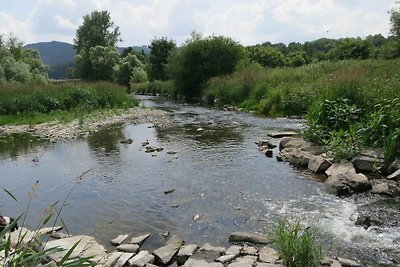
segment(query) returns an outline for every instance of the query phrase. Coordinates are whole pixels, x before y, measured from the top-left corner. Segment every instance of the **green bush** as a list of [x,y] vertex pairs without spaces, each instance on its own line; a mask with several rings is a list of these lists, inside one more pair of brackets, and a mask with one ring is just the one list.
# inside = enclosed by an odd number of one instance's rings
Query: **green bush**
[[306,267],[319,266],[319,263],[322,258],[322,251],[321,247],[315,244],[315,238],[310,229],[309,228],[302,230],[299,223],[293,224],[285,222],[279,222],[275,230],[275,234],[274,243],[277,247],[284,264],[288,267]]

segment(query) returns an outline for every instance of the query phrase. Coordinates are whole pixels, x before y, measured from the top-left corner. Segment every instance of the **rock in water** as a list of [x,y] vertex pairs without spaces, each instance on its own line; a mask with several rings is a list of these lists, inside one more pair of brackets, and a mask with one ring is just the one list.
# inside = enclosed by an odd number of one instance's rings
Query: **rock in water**
[[148,233],[140,236],[134,237],[130,240],[130,242],[128,243],[135,244],[136,244],[140,246],[147,238],[151,236],[152,235]]
[[267,244],[271,243],[265,236],[253,233],[243,232],[234,232],[230,234],[229,239],[230,242],[246,242],[256,244]]
[[126,235],[120,235],[109,242],[113,245],[116,246],[117,246],[121,244],[128,236],[128,234],[124,234]]

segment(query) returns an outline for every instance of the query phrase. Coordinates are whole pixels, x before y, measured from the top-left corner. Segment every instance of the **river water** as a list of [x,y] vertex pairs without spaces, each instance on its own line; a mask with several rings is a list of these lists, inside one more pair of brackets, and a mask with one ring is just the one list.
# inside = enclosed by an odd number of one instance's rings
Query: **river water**
[[[128,233],[134,235],[149,232],[154,234],[144,246],[151,249],[163,243],[162,234],[165,230],[176,234],[188,242],[201,244],[207,242],[217,245],[227,245],[229,232],[240,230],[270,233],[279,220],[298,221],[306,227],[311,226],[327,254],[357,259],[375,266],[398,266],[400,259],[400,228],[396,225],[365,229],[355,225],[358,205],[386,200],[379,196],[360,195],[348,198],[339,198],[326,192],[320,177],[314,176],[309,172],[264,156],[257,148],[255,141],[266,137],[268,131],[290,129],[299,130],[303,128],[302,120],[260,118],[247,113],[224,111],[197,106],[179,104],[157,98],[141,97],[142,103],[149,107],[161,108],[168,111],[174,123],[173,127],[162,129],[155,128],[150,125],[118,125],[96,132],[85,138],[52,144],[40,141],[25,135],[2,138],[0,144],[0,185],[12,193],[18,201],[14,201],[4,192],[0,193],[0,212],[15,217],[24,212],[31,197],[31,203],[26,221],[30,228],[36,228],[41,219],[46,216],[46,208],[57,200],[63,201],[71,191],[60,215],[70,234],[92,234],[103,245],[108,246],[109,240],[122,233]],[[147,139],[151,146],[164,148],[162,152],[146,153],[141,144]],[[133,144],[120,144],[124,138],[133,138]],[[400,212],[398,200],[394,200],[394,210]],[[39,186],[32,191],[32,185],[39,180]],[[79,182],[75,179],[88,170]]]

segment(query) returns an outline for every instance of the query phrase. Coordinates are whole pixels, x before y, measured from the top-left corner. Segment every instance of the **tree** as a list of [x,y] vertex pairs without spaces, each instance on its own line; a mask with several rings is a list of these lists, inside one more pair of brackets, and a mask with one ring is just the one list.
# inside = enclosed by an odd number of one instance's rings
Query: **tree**
[[395,36],[400,37],[400,9],[396,7],[397,8],[392,8],[389,12],[390,16],[390,20],[391,26],[390,32]]
[[173,40],[169,40],[165,37],[160,38],[152,40],[150,46],[151,51],[149,57],[149,76],[150,80],[163,80],[163,81],[168,79],[167,71],[167,67],[168,59],[172,51],[176,49],[176,45]]
[[[76,59],[75,57],[77,72],[76,70],[78,76],[84,79],[94,80],[99,79],[103,79],[96,71],[93,66],[90,57],[90,50],[96,46],[107,47],[109,48],[101,50],[110,52],[116,47],[116,43],[120,41],[120,36],[119,27],[114,25],[114,24],[111,20],[110,13],[106,11],[94,11],[89,15],[85,15],[83,23],[76,31],[76,36],[73,43],[77,53]],[[112,60],[108,63],[114,62]],[[100,51],[99,47],[97,50]]]
[[340,40],[336,47],[329,52],[330,54],[330,58],[333,59],[339,60],[358,59],[366,59],[369,57],[370,53],[370,48],[367,42],[359,38],[346,38],[341,40]]
[[205,38],[198,38],[189,41],[181,48],[172,54],[168,67],[168,71],[174,81],[178,94],[184,97],[188,100],[194,100],[200,96],[204,85],[211,77],[232,73],[240,60],[244,58],[245,54],[245,50],[241,45],[229,38],[221,36],[213,36]]
[[286,65],[292,67],[299,67],[304,65],[307,64],[306,56],[305,52],[301,51],[292,51],[294,52],[290,52],[286,57],[285,62],[286,60]]
[[131,78],[131,75],[134,68],[139,68],[144,70],[144,65],[138,58],[134,53],[130,52],[120,61],[120,63],[115,66],[114,67],[114,76],[117,82],[123,85],[128,86],[129,86]]
[[130,80],[130,84],[136,83],[140,83],[148,81],[147,74],[145,70],[143,68],[139,67],[134,67],[131,73]]
[[282,66],[284,65],[285,61],[284,55],[278,50],[276,48],[270,47],[248,47],[247,50],[248,50],[249,58],[251,62],[256,62],[260,64],[265,67],[269,67],[273,68],[277,67]]
[[90,49],[89,54],[90,63],[92,67],[93,73],[92,79],[96,80],[100,80],[113,81],[113,68],[118,62],[120,58],[120,53],[116,48],[110,47],[99,46],[95,46]]

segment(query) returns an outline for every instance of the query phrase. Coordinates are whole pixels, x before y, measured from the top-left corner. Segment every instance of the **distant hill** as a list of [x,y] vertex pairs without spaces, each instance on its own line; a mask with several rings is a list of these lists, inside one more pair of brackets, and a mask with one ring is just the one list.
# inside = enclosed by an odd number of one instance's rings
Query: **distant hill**
[[[67,68],[73,67],[74,58],[76,54],[73,45],[68,43],[56,41],[49,42],[42,42],[25,45],[24,48],[30,48],[38,50],[40,54],[42,62],[50,66],[49,73],[49,78],[54,79],[63,79],[67,77]],[[137,51],[141,52],[142,51],[147,54],[151,51],[147,46],[143,45],[144,46],[133,46],[132,48]],[[120,52],[121,52],[128,47],[119,47]]]

